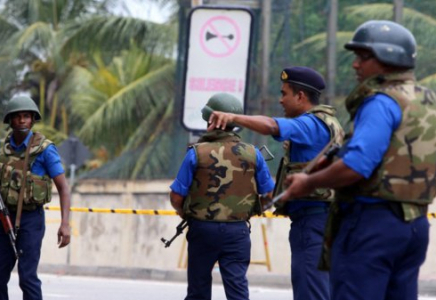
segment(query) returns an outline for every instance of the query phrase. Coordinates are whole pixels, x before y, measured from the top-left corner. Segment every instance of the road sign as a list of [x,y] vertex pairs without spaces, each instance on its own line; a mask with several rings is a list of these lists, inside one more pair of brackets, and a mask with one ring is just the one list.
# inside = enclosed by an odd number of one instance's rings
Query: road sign
[[72,135],[59,146],[58,150],[64,164],[68,166],[73,165],[77,168],[79,168],[83,165],[85,161],[91,157],[91,154],[87,147],[76,137]]
[[201,110],[212,95],[222,92],[231,94],[241,100],[241,105],[245,107],[248,85],[248,72],[251,46],[253,15],[249,9],[237,7],[215,7],[202,6],[192,9],[189,18],[189,29],[185,70],[182,123],[185,128],[190,131],[204,131],[207,126],[201,115]]

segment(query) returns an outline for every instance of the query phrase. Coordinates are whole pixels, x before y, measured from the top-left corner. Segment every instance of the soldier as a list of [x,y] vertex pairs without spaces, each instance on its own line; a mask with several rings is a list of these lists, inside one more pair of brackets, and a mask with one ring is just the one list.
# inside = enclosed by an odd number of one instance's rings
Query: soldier
[[[283,69],[281,76],[282,86],[280,103],[284,109],[285,118],[272,118],[264,116],[251,116],[237,115],[228,113],[214,112],[211,116],[209,129],[221,128],[230,122],[265,135],[269,134],[276,140],[284,143],[285,153],[276,177],[275,196],[282,191],[282,183],[286,175],[292,173],[300,171],[332,140],[338,143],[342,143],[343,131],[335,115],[335,110],[332,106],[319,105],[319,99],[321,92],[326,86],[321,75],[313,69],[305,67],[292,67]],[[289,236],[291,252],[291,276],[294,300],[324,300],[329,299],[330,292],[329,283],[329,274],[317,269],[329,204],[328,199],[330,195],[329,190],[317,190],[313,194],[278,208],[276,213],[289,216],[292,221]],[[307,199],[321,201],[303,201]]]
[[[264,159],[257,148],[250,144],[242,142],[239,136],[233,130],[235,124],[228,124],[221,130],[214,130],[205,134],[200,138],[198,143],[189,148],[176,178],[171,187],[171,203],[181,217],[188,219],[189,229],[187,234],[188,248],[188,294],[185,300],[202,299],[211,299],[211,292],[212,280],[211,273],[214,265],[218,262],[227,299],[232,300],[249,299],[248,285],[246,274],[250,261],[251,242],[250,237],[250,229],[247,222],[252,214],[260,212],[259,195],[270,200],[274,184]],[[243,114],[241,102],[232,95],[221,93],[211,97],[202,111],[202,116],[205,121],[209,120],[210,114],[214,111],[221,111]]]
[[[41,282],[38,278],[37,272],[41,251],[41,247],[45,229],[45,222],[43,205],[51,201],[52,178],[59,193],[61,208],[61,223],[58,233],[58,240],[59,248],[65,247],[70,241],[69,215],[70,203],[69,189],[67,184],[59,155],[53,143],[38,132],[33,132],[32,128],[35,122],[41,120],[41,116],[37,107],[33,100],[26,96],[19,96],[13,98],[8,102],[3,122],[9,125],[12,130],[6,138],[0,152],[0,167],[1,195],[8,208],[17,231],[17,249],[22,253],[18,260],[18,271],[20,288],[23,292],[23,299],[42,300]],[[8,300],[7,284],[16,261],[16,257],[10,244],[9,238],[1,227],[0,234],[0,300]]]
[[436,139],[434,130],[436,117],[436,95],[429,90],[416,84],[413,70],[415,66],[416,52],[416,42],[411,32],[399,24],[388,21],[368,21],[357,28],[352,40],[345,45],[345,49],[353,51],[356,56],[353,64],[359,84],[347,98],[345,103],[354,127],[350,133],[350,137],[339,154],[339,159],[326,168],[310,175],[302,174],[291,175],[288,179],[289,187],[284,199],[299,198],[309,193],[316,187],[336,188],[335,201],[331,208],[331,218],[326,231],[325,250],[331,249],[331,269],[332,299],[385,299],[406,300],[417,299],[418,292],[417,287],[419,268],[424,261],[429,240],[429,224],[426,214],[428,205],[435,196],[435,175]]

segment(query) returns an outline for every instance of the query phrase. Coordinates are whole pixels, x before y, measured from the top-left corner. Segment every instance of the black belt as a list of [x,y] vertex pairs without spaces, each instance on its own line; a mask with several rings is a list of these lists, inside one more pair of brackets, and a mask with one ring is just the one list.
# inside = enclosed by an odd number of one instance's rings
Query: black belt
[[[23,204],[23,211],[33,211],[40,207],[42,207],[42,205],[30,204]],[[17,206],[11,206],[7,205],[9,211],[14,212],[18,211],[17,210]]]

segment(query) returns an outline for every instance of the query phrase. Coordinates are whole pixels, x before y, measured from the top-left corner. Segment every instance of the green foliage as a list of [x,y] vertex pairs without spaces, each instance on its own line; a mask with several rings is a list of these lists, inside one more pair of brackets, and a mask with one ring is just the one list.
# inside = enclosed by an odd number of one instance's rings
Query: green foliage
[[[59,144],[70,133],[75,131],[95,153],[104,149],[110,159],[128,151],[137,152],[139,161],[152,167],[147,173],[162,174],[163,162],[150,164],[150,156],[155,152],[162,154],[166,152],[159,150],[161,138],[151,139],[157,128],[162,131],[168,130],[168,119],[172,113],[172,103],[174,96],[174,66],[171,58],[174,53],[176,26],[158,24],[129,17],[118,17],[109,12],[119,2],[112,0],[79,0],[75,1],[61,0],[51,1],[15,0],[6,2],[0,14],[0,40],[3,46],[0,50],[0,97],[6,100],[18,90],[30,92],[45,118],[36,128]],[[135,164],[136,170],[129,169],[128,174],[142,177],[141,165]],[[153,129],[146,136],[138,125]],[[124,166],[118,164],[117,169],[121,170]]]

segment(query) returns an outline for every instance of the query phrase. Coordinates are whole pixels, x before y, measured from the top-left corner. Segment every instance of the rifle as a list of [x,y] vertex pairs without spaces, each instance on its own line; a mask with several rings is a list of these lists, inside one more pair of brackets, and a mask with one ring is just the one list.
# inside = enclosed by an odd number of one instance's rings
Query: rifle
[[[309,163],[301,172],[307,174],[311,173],[314,169],[321,157],[325,156],[327,161],[331,161],[333,157],[337,154],[340,148],[339,144],[334,144],[332,139]],[[271,207],[283,197],[286,192],[286,188],[284,191],[275,197],[268,203],[263,207],[263,210],[267,210]]]
[[169,247],[174,240],[181,234],[182,234],[184,229],[188,226],[188,224],[187,220],[183,219],[176,228],[176,234],[169,240],[167,240],[162,237],[161,240],[165,245],[165,248]]
[[0,193],[0,219],[2,223],[5,233],[8,234],[10,241],[12,247],[16,258],[18,259],[21,254],[21,251],[17,251],[16,244],[16,234],[12,225],[12,224],[9,211],[6,206]]

